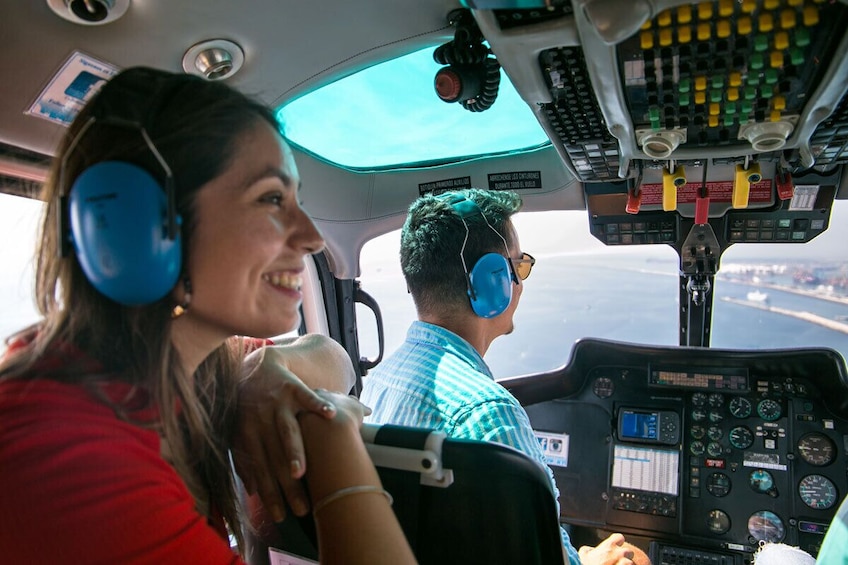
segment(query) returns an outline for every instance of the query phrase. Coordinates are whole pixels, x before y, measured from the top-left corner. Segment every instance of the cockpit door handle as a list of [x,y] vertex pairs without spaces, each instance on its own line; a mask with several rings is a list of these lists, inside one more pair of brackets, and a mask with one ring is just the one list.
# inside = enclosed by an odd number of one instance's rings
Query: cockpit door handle
[[384,332],[381,312],[376,300],[370,295],[362,289],[358,281],[356,281],[354,296],[355,302],[363,305],[369,308],[374,314],[377,328],[378,344],[378,354],[376,358],[372,360],[365,357],[360,357],[359,366],[361,375],[365,375],[367,371],[374,367],[381,362],[384,352]]

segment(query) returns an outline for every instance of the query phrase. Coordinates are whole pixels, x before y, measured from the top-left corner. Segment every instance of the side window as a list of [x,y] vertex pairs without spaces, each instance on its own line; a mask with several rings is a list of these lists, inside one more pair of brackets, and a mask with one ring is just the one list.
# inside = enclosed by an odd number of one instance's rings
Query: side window
[[34,282],[34,267],[33,260],[38,226],[43,208],[43,202],[27,198],[0,193],[0,242],[0,264],[2,268],[0,276],[0,311],[4,312],[0,319],[0,351],[5,349],[5,338],[38,320],[33,298]]
[[[678,343],[678,313],[677,302],[678,264],[677,255],[671,247],[663,245],[607,247],[589,235],[587,214],[583,211],[521,212],[514,219],[522,250],[534,256],[537,262],[527,280],[514,318],[515,330],[510,334],[496,338],[487,352],[486,359],[497,378],[550,370],[567,363],[573,343],[579,338],[594,337],[653,344],[674,345]],[[399,231],[375,239],[364,246],[361,257],[362,287],[379,302],[384,321],[386,354],[390,354],[404,339],[409,325],[416,316],[412,299],[407,292],[399,263]],[[378,349],[371,314],[362,308],[357,313],[361,354],[373,357]]]

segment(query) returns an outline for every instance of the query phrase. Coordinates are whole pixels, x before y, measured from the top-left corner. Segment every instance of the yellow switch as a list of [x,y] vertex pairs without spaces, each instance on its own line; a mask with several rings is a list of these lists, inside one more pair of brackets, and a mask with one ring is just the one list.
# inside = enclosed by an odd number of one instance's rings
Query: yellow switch
[[810,27],[817,25],[819,22],[819,14],[818,9],[814,6],[806,6],[803,11],[803,22],[805,26]]
[[677,191],[686,184],[685,170],[683,166],[677,166],[673,173],[666,168],[663,169],[663,211],[672,211],[676,209],[677,205]]
[[744,169],[742,165],[736,165],[735,172],[735,178],[732,193],[732,204],[733,208],[747,208],[748,204],[751,184],[755,184],[761,180],[761,175],[759,163],[752,163],[748,169]]

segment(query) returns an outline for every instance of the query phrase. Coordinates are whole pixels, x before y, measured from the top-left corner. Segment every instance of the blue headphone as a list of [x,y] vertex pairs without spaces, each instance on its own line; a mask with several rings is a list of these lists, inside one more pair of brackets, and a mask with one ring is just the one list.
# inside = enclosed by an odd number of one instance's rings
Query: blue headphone
[[135,306],[153,303],[164,297],[176,284],[181,271],[182,249],[179,229],[180,219],[176,213],[173,174],[148,134],[141,120],[127,119],[109,116],[104,118],[91,117],[70,144],[62,160],[59,176],[60,192],[65,190],[65,171],[67,160],[85,134],[96,124],[136,129],[163,170],[165,177],[164,187],[145,169],[132,163],[117,161],[104,161],[85,169],[75,180],[68,193],[60,195],[59,232],[63,257],[72,245],[85,276],[98,291],[112,300],[124,305]]
[[476,315],[485,318],[493,318],[504,312],[511,302],[513,285],[517,282],[507,258],[503,255],[493,252],[484,254],[469,271],[464,256],[469,230],[467,221],[470,217],[478,215],[482,216],[488,227],[503,241],[505,250],[508,256],[508,247],[505,239],[490,223],[477,204],[461,194],[454,194],[444,197],[451,206],[455,214],[461,219],[466,231],[460,255],[466,279],[467,291],[472,309]]

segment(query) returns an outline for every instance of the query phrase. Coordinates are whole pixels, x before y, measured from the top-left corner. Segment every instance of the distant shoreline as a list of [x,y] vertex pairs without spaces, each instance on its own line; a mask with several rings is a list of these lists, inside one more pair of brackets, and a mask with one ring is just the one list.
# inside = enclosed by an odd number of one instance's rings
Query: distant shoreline
[[749,281],[742,280],[738,280],[731,278],[723,278],[724,281],[740,284],[744,284],[755,287],[763,287],[813,298],[824,300],[841,304],[848,305],[848,297],[834,296],[810,290],[765,282],[760,282],[755,284]]
[[848,324],[837,321],[804,311],[797,311],[771,306],[761,303],[727,297],[721,297],[722,301],[767,311],[791,317],[819,325],[828,329],[848,334]]

